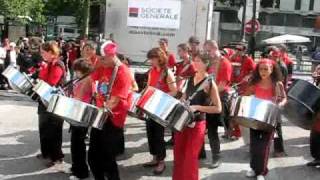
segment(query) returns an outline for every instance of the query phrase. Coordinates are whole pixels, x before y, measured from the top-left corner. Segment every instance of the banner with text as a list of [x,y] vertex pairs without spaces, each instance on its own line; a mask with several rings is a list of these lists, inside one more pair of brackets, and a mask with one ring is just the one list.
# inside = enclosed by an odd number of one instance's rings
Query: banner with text
[[179,29],[180,27],[181,1],[173,0],[128,0],[128,12],[127,25],[130,27],[145,27],[158,28]]

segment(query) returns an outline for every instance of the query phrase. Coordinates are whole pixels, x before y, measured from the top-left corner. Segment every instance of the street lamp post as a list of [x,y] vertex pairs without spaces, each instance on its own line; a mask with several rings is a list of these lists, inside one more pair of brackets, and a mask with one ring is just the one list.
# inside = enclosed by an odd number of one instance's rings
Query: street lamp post
[[253,23],[251,24],[252,34],[251,32],[250,47],[250,54],[251,54],[253,59],[255,58],[255,54],[256,40],[256,30],[255,23],[254,23],[256,20],[256,10],[257,0],[253,0],[253,12],[252,21]]
[[242,0],[243,10],[242,17],[241,30],[241,34],[240,38],[241,36],[241,41],[243,42],[247,41],[245,39],[245,26],[246,16],[246,12],[247,0]]

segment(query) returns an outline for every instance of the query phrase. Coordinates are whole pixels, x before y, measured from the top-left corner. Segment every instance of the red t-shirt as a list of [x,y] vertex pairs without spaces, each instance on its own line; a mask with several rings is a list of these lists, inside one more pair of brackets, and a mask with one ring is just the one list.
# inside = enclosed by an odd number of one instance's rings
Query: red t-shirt
[[232,82],[234,83],[238,83],[242,81],[244,77],[245,77],[251,73],[255,68],[255,64],[252,58],[246,55],[242,57],[240,56],[238,56],[232,59],[231,62],[236,63],[240,63],[240,66],[233,66],[233,71]]
[[[115,126],[122,128],[124,125],[127,114],[127,110],[129,109],[128,101],[127,103],[128,98],[129,90],[131,86],[131,81],[130,72],[126,65],[122,64],[119,67],[111,92],[111,96],[115,96],[120,98],[118,105],[112,109],[113,117],[112,121]],[[98,107],[102,107],[105,100],[105,97],[110,79],[112,75],[113,68],[109,67],[99,66],[95,70],[91,75],[93,82],[93,91],[96,95],[96,104]]]
[[175,64],[176,66],[176,61],[175,57],[173,53],[168,53],[168,62],[167,66],[170,68],[174,68]]
[[[182,61],[181,63],[177,63],[176,66],[176,71],[175,75],[181,77],[186,77],[193,76],[196,72],[196,70],[193,62],[187,63],[189,64],[184,64]],[[188,66],[186,69],[185,67],[188,65]]]
[[74,62],[77,58],[77,54],[78,54],[77,50],[73,49],[72,49],[68,51],[69,62],[72,66]]
[[[166,93],[170,92],[170,89],[167,83],[166,82],[166,75],[163,76],[162,74],[164,70],[165,69],[158,70],[154,67],[152,67],[149,73],[149,86],[151,86],[161,90]],[[162,76],[164,77],[161,77]]]
[[84,93],[82,97],[79,97],[79,93],[82,89],[83,91],[84,86],[83,81],[81,81],[79,82],[74,85],[73,96],[78,99],[86,103],[90,103],[91,101],[92,93],[92,89],[90,88],[84,90]]
[[176,72],[175,74],[177,78],[177,85],[178,89],[180,89],[184,82],[184,79],[182,78],[187,78],[193,76],[196,72],[196,70],[193,62],[192,61],[188,62],[190,63],[184,64],[184,62],[178,63],[176,65]]
[[267,89],[263,88],[258,84],[254,86],[254,93],[256,97],[261,99],[268,100],[272,101],[274,98],[274,89],[275,88],[271,87]]
[[218,86],[220,82],[227,82],[227,84],[224,89],[225,92],[229,92],[230,88],[231,81],[232,75],[232,66],[229,60],[224,57],[222,57],[221,61],[220,59],[220,63],[217,74],[214,71],[215,67],[213,65],[213,67],[209,69],[209,74],[214,73],[212,74],[216,74],[216,82]]
[[40,67],[39,78],[40,79],[46,82],[50,85],[53,86],[57,86],[64,74],[64,70],[61,66],[56,63],[54,64],[50,63],[48,64],[44,64]]

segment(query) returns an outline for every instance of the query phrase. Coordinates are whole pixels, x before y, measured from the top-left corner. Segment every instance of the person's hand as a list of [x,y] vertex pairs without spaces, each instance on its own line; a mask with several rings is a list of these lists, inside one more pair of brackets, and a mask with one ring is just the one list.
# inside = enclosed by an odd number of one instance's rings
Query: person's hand
[[194,128],[196,123],[197,122],[193,122],[189,124],[188,125],[189,128]]
[[190,108],[193,113],[197,111],[199,111],[199,106],[197,105],[191,105]]

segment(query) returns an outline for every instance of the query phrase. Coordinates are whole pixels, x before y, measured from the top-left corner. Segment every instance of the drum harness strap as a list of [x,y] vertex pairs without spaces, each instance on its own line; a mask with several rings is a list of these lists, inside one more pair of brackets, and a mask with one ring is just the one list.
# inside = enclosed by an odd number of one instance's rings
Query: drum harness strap
[[[204,79],[198,87],[192,94],[191,96],[190,96],[186,99],[182,99],[182,101],[188,108],[190,105],[190,103],[192,100],[197,94],[199,92],[204,89],[204,87],[206,83],[206,82],[210,82],[214,77],[213,75],[210,75]],[[189,78],[185,83],[182,90],[185,94],[188,85],[191,79],[192,81],[192,78],[191,78]],[[200,112],[193,112],[193,115],[194,117],[203,114]],[[191,123],[194,121],[189,122]]]
[[117,75],[118,69],[119,71],[119,66],[121,65],[120,61],[117,59],[115,63],[115,65],[113,69],[111,78],[109,82],[109,88],[107,90],[105,99],[106,101],[110,100],[111,96],[111,93],[113,85]]

